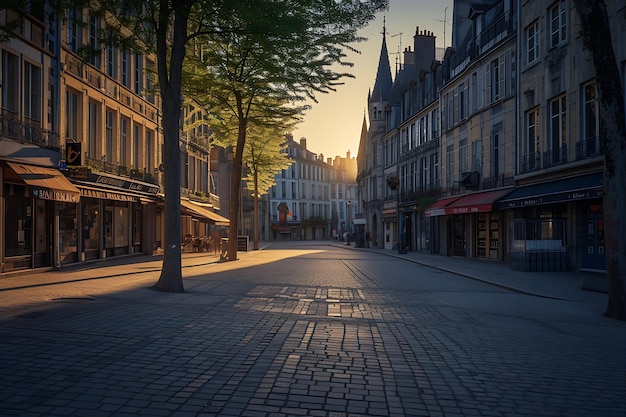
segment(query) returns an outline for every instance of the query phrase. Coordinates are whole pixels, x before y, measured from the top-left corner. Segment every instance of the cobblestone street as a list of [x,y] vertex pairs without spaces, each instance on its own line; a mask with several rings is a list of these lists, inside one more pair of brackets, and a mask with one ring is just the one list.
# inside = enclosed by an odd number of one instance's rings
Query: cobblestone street
[[0,415],[7,416],[344,416],[626,416],[626,324],[601,317],[605,294],[584,294],[580,300],[558,299],[510,290],[381,253],[310,242],[271,245],[263,250],[243,254],[237,262],[214,263],[199,257],[185,261],[185,294],[160,293],[148,288],[158,279],[159,260],[91,269],[3,279],[0,290],[0,364]]

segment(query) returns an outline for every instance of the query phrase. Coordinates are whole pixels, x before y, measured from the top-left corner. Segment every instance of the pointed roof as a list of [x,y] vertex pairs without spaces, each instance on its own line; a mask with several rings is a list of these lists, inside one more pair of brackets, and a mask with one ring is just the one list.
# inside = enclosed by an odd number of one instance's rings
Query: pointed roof
[[381,50],[378,67],[374,88],[370,96],[370,100],[377,101],[386,101],[392,86],[392,78],[388,51],[386,43],[386,28],[384,23],[383,28],[383,33]]
[[368,131],[365,113],[364,110],[364,114],[360,139],[358,151],[357,156],[357,166],[362,170],[365,168],[364,163],[365,163],[365,159],[367,144],[367,135]]

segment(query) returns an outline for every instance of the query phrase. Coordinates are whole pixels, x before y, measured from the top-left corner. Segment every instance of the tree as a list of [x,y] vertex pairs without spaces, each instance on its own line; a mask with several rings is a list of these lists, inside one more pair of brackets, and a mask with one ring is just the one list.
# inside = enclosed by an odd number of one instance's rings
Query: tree
[[593,0],[573,0],[581,21],[581,32],[584,45],[591,53],[596,73],[596,83],[598,94],[605,160],[604,169],[604,185],[603,206],[604,222],[610,226],[605,228],[605,254],[607,267],[608,289],[608,301],[604,316],[626,321],[626,238],[626,216],[626,201],[624,197],[626,186],[626,136],[625,113],[622,84],[612,44],[611,31],[605,1]]
[[259,204],[259,197],[266,194],[275,183],[275,175],[284,169],[287,169],[293,161],[290,159],[288,154],[282,151],[285,147],[284,135],[280,132],[272,131],[269,129],[251,129],[244,151],[243,157],[247,168],[247,176],[243,178],[249,190],[251,190],[254,202],[254,227],[253,250],[259,250],[259,216],[258,212]]
[[[341,77],[350,75],[329,70],[329,65],[342,62],[344,55],[341,48],[362,39],[356,35],[357,29],[368,23],[376,13],[387,6],[388,0],[374,0],[355,2],[348,0],[310,0],[306,2],[251,0],[243,2],[238,0],[101,0],[94,2],[88,0],[54,1],[56,14],[65,20],[67,10],[88,8],[90,15],[103,20],[99,45],[117,45],[128,51],[156,54],[158,86],[161,98],[162,112],[165,213],[164,254],[161,275],[153,288],[164,291],[183,292],[181,261],[180,158],[180,132],[182,67],[190,41],[202,36],[227,42],[231,39],[255,39],[257,44],[248,44],[254,49],[264,50],[276,40],[283,48],[274,48],[275,56],[265,55],[268,64],[275,58],[275,70],[268,70],[265,74],[280,74],[270,79],[276,89],[291,85],[294,98],[314,97],[314,93],[331,91]],[[237,146],[233,183],[238,184],[241,178],[241,159],[247,123],[242,91],[237,90],[236,99],[241,111],[238,115],[240,137]],[[18,15],[28,13],[34,3],[23,0],[10,0],[6,7],[18,11]],[[5,25],[0,28],[0,38],[12,35],[15,26]],[[288,71],[278,71],[286,61],[291,65],[303,64]],[[230,239],[229,255],[236,255],[236,239]],[[236,222],[231,221],[229,236],[236,236]],[[233,196],[236,205],[239,189],[235,186]],[[292,83],[281,82],[281,78],[298,80]],[[290,54],[296,54],[297,60],[288,60]],[[286,40],[292,40],[288,47]]]
[[[237,2],[225,0],[129,0],[122,2],[115,0],[102,0],[92,3],[87,2],[91,13],[102,18],[107,23],[102,25],[101,44],[119,44],[127,50],[144,51],[156,54],[158,83],[162,106],[162,125],[164,140],[163,146],[165,223],[163,265],[160,277],[153,288],[158,290],[170,292],[181,292],[185,290],[182,282],[181,241],[180,177],[180,124],[182,100],[181,92],[182,68],[188,43],[196,37],[218,32],[244,30],[238,26],[230,26],[241,23],[235,18]],[[75,6],[80,1],[74,0]]]
[[235,0],[129,0],[122,2],[115,0],[101,0],[90,6],[92,12],[107,20],[102,32],[103,44],[120,43],[125,49],[149,51],[156,54],[158,83],[162,106],[162,124],[164,139],[163,159],[164,169],[164,199],[165,207],[164,254],[161,275],[153,288],[163,291],[174,292],[184,292],[181,265],[180,152],[180,124],[182,101],[182,69],[187,47],[192,40],[199,37],[222,36],[233,34],[259,33],[263,29],[255,21],[255,6],[261,7],[268,2],[261,0],[242,2]]
[[344,60],[346,56],[345,49],[355,51],[349,44],[363,40],[356,32],[375,17],[375,13],[387,7],[387,0],[373,0],[361,2],[314,0],[307,2],[242,2],[238,11],[239,18],[246,22],[251,22],[246,31],[221,33],[215,36],[208,36],[198,43],[202,66],[186,92],[203,104],[225,130],[235,130],[237,136],[234,151],[229,214],[230,219],[227,258],[231,261],[237,259],[237,217],[243,153],[249,126],[255,114],[268,115],[273,111],[277,118],[298,117],[305,110],[305,106],[282,106],[264,111],[267,102],[289,102],[296,103],[307,98],[315,100],[315,94],[332,92],[343,78],[353,76],[346,72],[339,72],[334,68],[351,67],[350,63]]

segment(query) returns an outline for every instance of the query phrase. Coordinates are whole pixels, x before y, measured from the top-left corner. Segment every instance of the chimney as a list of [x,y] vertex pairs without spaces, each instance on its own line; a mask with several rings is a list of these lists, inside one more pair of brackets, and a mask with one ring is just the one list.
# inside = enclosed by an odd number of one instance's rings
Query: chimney
[[307,147],[307,139],[305,137],[301,137],[300,140],[300,144],[306,151]]
[[330,158],[327,158],[327,164],[330,166],[334,165],[332,163],[332,158],[328,157]]
[[346,153],[346,159],[350,159],[351,155],[350,151],[348,150]]

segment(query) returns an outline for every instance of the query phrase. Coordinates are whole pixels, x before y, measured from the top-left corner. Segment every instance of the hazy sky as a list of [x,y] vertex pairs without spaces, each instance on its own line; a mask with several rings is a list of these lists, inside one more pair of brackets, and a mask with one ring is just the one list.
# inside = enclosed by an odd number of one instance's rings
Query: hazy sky
[[[345,79],[345,84],[338,87],[336,92],[317,96],[319,103],[312,103],[312,109],[307,112],[303,121],[293,133],[296,141],[303,137],[307,137],[307,148],[314,153],[323,154],[325,158],[344,157],[349,150],[352,157],[356,157],[364,113],[367,107],[367,97],[374,84],[382,42],[383,13],[360,33],[369,40],[355,45],[361,54],[349,54],[347,59],[355,64],[349,71],[357,77],[353,79]],[[436,37],[436,47],[444,48],[444,11],[447,22],[445,26],[445,45],[450,46],[451,41],[453,0],[390,0],[390,8],[385,12],[387,45],[392,74],[395,78],[396,59],[399,50],[403,51],[408,46],[413,46],[413,36],[418,26],[420,31],[426,30],[433,32]]]

